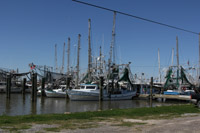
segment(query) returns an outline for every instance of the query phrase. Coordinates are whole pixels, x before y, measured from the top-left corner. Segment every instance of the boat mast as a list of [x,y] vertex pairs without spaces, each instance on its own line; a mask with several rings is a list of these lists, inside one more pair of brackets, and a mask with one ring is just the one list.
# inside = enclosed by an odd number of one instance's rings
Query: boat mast
[[64,64],[65,52],[65,43],[64,41],[63,50],[63,55],[62,62],[61,73],[64,73]]
[[172,59],[171,66],[173,66],[174,53],[174,48],[172,48]]
[[177,80],[176,78],[177,82],[177,87],[179,84],[178,80],[179,78],[179,58],[178,45],[178,36],[176,36],[176,43],[177,57]]
[[69,73],[70,69],[69,71],[70,67],[70,38],[68,38],[68,44],[67,57],[67,74],[69,74]]
[[80,39],[81,35],[79,33],[78,38],[78,44],[77,57],[77,69],[76,82],[76,88],[78,86],[79,80],[79,64],[80,50]]
[[158,59],[159,71],[159,81],[161,84],[161,77],[160,64],[160,52],[158,48]]
[[[111,48],[110,56],[111,62],[113,61],[114,64],[115,62],[115,29],[116,17],[116,13],[114,10],[113,22],[112,35],[112,39],[110,48]],[[112,56],[113,56],[113,60],[112,61]]]
[[91,80],[91,35],[90,37],[91,29],[91,19],[89,19],[88,22],[88,29],[89,27],[88,31],[89,29],[88,34],[88,77],[90,83]]
[[58,72],[57,59],[57,44],[55,44],[55,71]]
[[[110,71],[111,63],[115,63],[115,54],[114,49],[115,35],[115,26],[116,12],[114,11],[113,23],[112,34],[112,39],[110,47],[110,53],[109,51],[110,57],[110,58],[108,62],[109,62],[108,67],[109,67],[108,70],[109,75],[110,75]],[[113,61],[112,59],[113,57]]]
[[100,48],[100,74],[101,76],[103,72],[102,68],[103,70],[102,63],[102,58],[101,45]]
[[198,77],[198,81],[197,79],[198,83],[198,84],[200,88],[200,81],[199,83],[200,77],[200,32],[199,34],[199,68]]
[[112,36],[112,40],[113,54],[113,63],[115,63],[115,53],[116,55],[115,50],[115,37],[116,33],[115,35],[115,30],[116,16],[116,12],[114,12],[113,25]]

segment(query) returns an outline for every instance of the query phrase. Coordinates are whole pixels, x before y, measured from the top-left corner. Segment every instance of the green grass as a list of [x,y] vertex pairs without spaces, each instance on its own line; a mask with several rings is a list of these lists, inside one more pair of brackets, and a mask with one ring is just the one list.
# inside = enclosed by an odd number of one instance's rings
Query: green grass
[[1,126],[2,129],[5,129],[10,131],[11,132],[18,132],[19,130],[23,130],[31,128],[31,125],[30,124],[20,123],[22,124],[11,125]]
[[115,124],[112,126],[122,126],[131,127],[135,125],[144,125],[148,123],[135,122],[122,122],[119,124]]
[[[6,127],[10,127],[15,128],[12,130],[18,130],[23,129],[24,125],[24,129],[29,128],[30,128],[29,124],[58,124],[59,126],[60,127],[52,128],[47,128],[44,130],[53,131],[58,131],[61,129],[66,129],[87,128],[96,127],[98,126],[97,122],[102,121],[107,121],[105,120],[114,121],[110,119],[113,118],[114,120],[119,119],[127,118],[140,119],[165,119],[180,116],[185,113],[200,113],[200,110],[192,105],[175,105],[171,106],[166,106],[149,108],[145,107],[144,108],[122,109],[116,109],[103,111],[87,112],[83,112],[67,114],[49,114],[35,115],[13,116],[8,116],[4,115],[0,116],[0,128]],[[129,126],[130,123],[122,123],[122,126],[125,125]]]
[[45,131],[54,132],[59,132],[60,130],[60,128],[44,128]]

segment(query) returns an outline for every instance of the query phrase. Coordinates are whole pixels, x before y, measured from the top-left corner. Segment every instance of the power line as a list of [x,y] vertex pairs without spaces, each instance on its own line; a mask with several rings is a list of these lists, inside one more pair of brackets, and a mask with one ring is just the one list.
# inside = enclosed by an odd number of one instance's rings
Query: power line
[[160,25],[175,29],[183,31],[190,33],[199,35],[199,33],[192,31],[177,27],[162,23],[152,20],[144,18],[137,16],[122,12],[107,8],[99,6],[84,2],[76,0],[72,0],[72,1],[83,4],[94,7],[109,11],[115,12],[120,14],[124,15],[138,19],[149,22]]

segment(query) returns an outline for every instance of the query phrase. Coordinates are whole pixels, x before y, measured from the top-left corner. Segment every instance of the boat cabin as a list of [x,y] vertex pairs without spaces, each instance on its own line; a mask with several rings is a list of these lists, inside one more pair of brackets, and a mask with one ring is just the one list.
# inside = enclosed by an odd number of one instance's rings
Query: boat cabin
[[97,90],[98,88],[99,87],[95,84],[81,84],[80,87],[81,90]]

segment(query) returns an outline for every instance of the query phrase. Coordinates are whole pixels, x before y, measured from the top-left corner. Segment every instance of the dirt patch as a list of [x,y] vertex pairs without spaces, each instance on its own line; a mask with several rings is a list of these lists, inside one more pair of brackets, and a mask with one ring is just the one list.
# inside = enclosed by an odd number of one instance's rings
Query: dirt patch
[[40,124],[33,124],[31,128],[29,129],[23,130],[19,130],[19,132],[23,132],[24,133],[24,132],[28,133],[32,132],[30,133],[39,132],[47,132],[43,129],[50,128],[54,128],[60,126],[58,125],[54,125]]
[[[103,133],[101,132],[108,133],[106,132],[113,133],[123,133],[121,132],[131,133],[135,132],[140,133],[146,132],[151,133],[160,133],[158,132],[166,133],[177,132],[186,133],[190,132],[190,133],[194,132],[199,132],[200,130],[200,125],[199,127],[200,121],[200,114],[185,114],[181,116],[181,117],[169,119],[144,120],[136,119],[121,119],[123,118],[117,119],[110,119],[99,121],[92,121],[95,122],[96,127],[92,127],[88,126],[90,128],[85,128],[69,129],[59,128],[61,129],[57,130],[60,126],[59,124],[51,124],[53,125],[47,124],[32,124],[32,127],[28,129],[20,130],[18,131],[23,132],[28,132],[26,133],[33,132],[31,133],[40,132],[57,132],[78,133]],[[0,128],[0,132],[6,132],[6,130]],[[92,123],[87,121],[83,124],[90,124]]]

